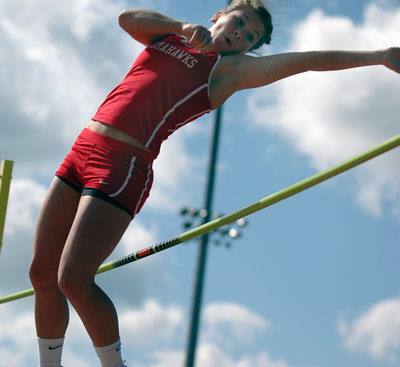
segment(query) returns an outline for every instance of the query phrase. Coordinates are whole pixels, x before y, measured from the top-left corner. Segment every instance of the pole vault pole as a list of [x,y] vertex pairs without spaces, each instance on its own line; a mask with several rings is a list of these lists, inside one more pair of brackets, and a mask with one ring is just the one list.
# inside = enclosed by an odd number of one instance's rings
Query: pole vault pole
[[[377,146],[338,165],[309,177],[283,189],[233,213],[213,220],[198,227],[187,231],[176,237],[141,250],[126,256],[118,260],[103,264],[98,269],[97,274],[103,273],[154,254],[210,232],[218,228],[273,205],[323,182],[389,151],[400,146],[400,134]],[[28,289],[23,291],[0,298],[0,304],[12,301],[32,295],[34,293],[33,289]]]

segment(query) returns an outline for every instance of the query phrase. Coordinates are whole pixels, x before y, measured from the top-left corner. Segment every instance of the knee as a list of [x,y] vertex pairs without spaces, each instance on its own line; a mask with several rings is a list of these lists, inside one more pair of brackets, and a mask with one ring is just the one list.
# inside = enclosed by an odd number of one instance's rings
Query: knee
[[57,282],[57,271],[50,268],[45,264],[38,259],[33,259],[30,264],[29,269],[29,277],[32,285],[35,291],[42,290],[50,289],[56,287],[58,287]]
[[80,274],[78,272],[68,268],[63,268],[65,269],[60,270],[58,276],[58,286],[61,291],[64,295],[66,297],[71,300],[78,300],[82,296],[85,291],[93,282],[91,279],[88,279]]

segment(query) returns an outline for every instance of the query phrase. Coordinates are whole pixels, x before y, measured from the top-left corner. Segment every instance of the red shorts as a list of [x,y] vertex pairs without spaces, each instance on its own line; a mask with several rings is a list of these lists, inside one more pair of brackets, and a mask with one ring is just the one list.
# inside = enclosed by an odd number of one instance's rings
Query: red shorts
[[107,201],[127,212],[133,218],[140,210],[149,195],[153,180],[153,174],[152,165],[154,158],[151,153],[144,150],[94,132],[88,129],[84,129],[74,143],[71,150],[67,155],[56,172],[56,176],[83,195],[91,195]]

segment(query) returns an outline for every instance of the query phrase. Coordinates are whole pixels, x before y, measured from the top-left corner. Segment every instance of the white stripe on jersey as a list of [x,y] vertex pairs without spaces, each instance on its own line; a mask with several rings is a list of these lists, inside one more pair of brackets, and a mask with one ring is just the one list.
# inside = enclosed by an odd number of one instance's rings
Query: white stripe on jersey
[[169,111],[167,111],[163,118],[158,124],[145,145],[146,148],[150,148],[149,147],[153,140],[156,134],[163,124],[165,124],[166,120],[170,114],[174,112],[176,108],[183,104],[193,96],[199,92],[203,89],[208,87],[208,84],[203,84],[190,93],[181,100],[176,103]]

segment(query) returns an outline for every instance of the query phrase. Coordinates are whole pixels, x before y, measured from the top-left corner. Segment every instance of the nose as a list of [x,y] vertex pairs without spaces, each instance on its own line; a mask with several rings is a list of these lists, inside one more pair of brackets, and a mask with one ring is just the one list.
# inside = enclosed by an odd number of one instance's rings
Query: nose
[[243,30],[241,29],[239,30],[235,30],[235,31],[234,33],[237,38],[237,39],[241,40],[243,37]]

